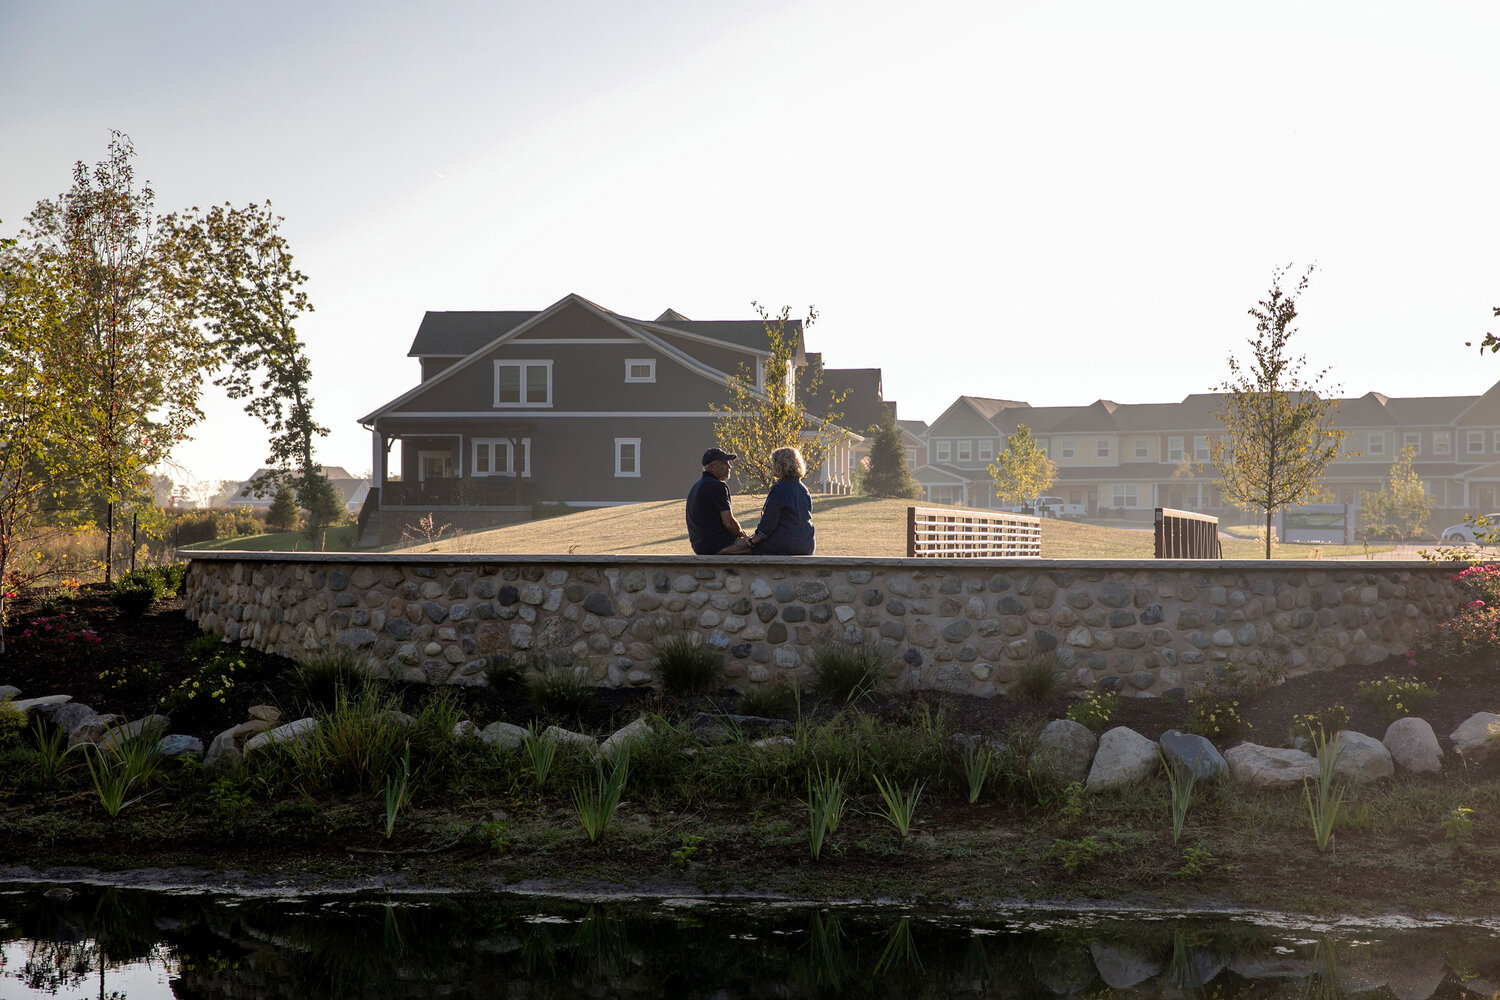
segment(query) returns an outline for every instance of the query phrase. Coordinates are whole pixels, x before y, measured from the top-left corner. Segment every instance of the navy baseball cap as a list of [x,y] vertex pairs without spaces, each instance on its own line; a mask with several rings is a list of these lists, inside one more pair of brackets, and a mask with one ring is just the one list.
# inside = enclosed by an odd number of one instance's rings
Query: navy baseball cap
[[703,453],[701,465],[705,466],[718,461],[735,461],[738,455],[727,453],[717,448],[711,448]]

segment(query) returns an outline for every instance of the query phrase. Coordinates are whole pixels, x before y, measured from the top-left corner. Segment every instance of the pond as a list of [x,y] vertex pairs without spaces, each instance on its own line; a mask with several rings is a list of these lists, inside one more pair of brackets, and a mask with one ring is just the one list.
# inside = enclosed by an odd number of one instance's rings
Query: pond
[[1418,1000],[1492,996],[1500,989],[1500,933],[1486,925],[1382,926],[1378,923],[1319,925],[1214,916],[1023,912],[930,914],[894,909],[689,900],[588,901],[514,896],[404,895],[387,899],[342,896],[232,897],[81,886],[48,897],[36,886],[0,887],[0,997],[12,1000],[39,997],[163,998],[430,997],[859,997],[1294,997],[1327,1000],[1353,995]]

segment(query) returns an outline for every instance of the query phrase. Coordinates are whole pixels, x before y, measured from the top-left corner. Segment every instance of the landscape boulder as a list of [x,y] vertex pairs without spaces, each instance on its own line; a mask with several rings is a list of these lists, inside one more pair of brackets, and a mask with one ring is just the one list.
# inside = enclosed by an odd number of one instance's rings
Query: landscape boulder
[[1442,751],[1437,738],[1429,723],[1417,717],[1406,717],[1395,721],[1388,728],[1382,741],[1397,767],[1415,773],[1436,773],[1442,770]]
[[245,757],[276,744],[304,745],[310,741],[319,728],[319,721],[308,716],[260,733],[250,738],[243,746],[242,751]]
[[194,736],[182,734],[168,734],[160,739],[157,744],[157,752],[162,756],[168,758],[178,758],[190,755],[202,755],[204,751],[204,746],[201,740]]
[[553,724],[543,731],[542,737],[559,745],[568,745],[587,750],[594,750],[597,746],[597,740],[593,736],[568,730]]
[[114,751],[129,741],[150,736],[159,737],[166,734],[170,725],[170,720],[165,716],[152,714],[130,722],[110,727],[97,742],[101,748]]
[[1117,727],[1100,736],[1097,750],[1087,777],[1086,786],[1089,792],[1096,793],[1120,789],[1143,782],[1161,765],[1157,743],[1126,727]]
[[18,698],[21,693],[20,689],[11,685],[0,685],[0,702],[12,701]]
[[508,750],[520,746],[526,737],[528,731],[523,727],[504,722],[495,722],[484,727],[479,733],[479,738],[487,744],[500,750]]
[[1450,736],[1456,752],[1466,759],[1477,762],[1487,759],[1492,752],[1500,729],[1500,715],[1487,712],[1479,712],[1466,719]]
[[1049,722],[1039,734],[1031,762],[1033,767],[1049,774],[1063,784],[1087,780],[1099,741],[1095,734],[1082,724],[1070,719],[1060,719]]
[[1370,736],[1352,730],[1342,730],[1337,736],[1339,750],[1334,770],[1336,776],[1357,785],[1366,784],[1393,776],[1394,766],[1390,753],[1381,742]]
[[56,706],[51,715],[51,721],[67,736],[67,746],[71,748],[80,744],[97,742],[116,718],[112,716],[101,716],[89,706],[79,702],[69,702]]
[[1230,749],[1224,755],[1229,767],[1229,772],[1232,782],[1257,790],[1286,788],[1301,785],[1304,780],[1317,778],[1319,767],[1315,758],[1298,749],[1266,747],[1246,742]]
[[1175,729],[1164,731],[1159,741],[1163,758],[1173,768],[1191,769],[1197,782],[1219,778],[1227,773],[1228,766],[1222,754],[1205,738],[1196,734],[1183,733]]
[[276,722],[253,717],[244,723],[222,732],[212,740],[204,756],[203,767],[207,772],[236,769],[242,763],[244,745],[252,737],[276,728]]
[[648,739],[653,734],[653,730],[643,717],[638,719],[618,730],[603,741],[599,748],[599,753],[602,758],[612,760],[622,752],[628,753],[633,747]]

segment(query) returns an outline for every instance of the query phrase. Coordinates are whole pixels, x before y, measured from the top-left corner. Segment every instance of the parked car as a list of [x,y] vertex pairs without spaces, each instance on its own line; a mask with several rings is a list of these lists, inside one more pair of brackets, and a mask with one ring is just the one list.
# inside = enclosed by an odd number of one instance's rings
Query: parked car
[[1471,517],[1463,523],[1449,526],[1443,529],[1440,536],[1443,543],[1452,544],[1479,544],[1482,537],[1484,544],[1493,544],[1500,535],[1500,512]]

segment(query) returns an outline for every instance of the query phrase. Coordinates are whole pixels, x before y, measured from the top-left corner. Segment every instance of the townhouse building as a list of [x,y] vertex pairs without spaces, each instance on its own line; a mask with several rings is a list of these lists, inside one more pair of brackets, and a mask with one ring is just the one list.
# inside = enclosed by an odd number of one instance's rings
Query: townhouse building
[[[1206,511],[1229,521],[1240,520],[1240,512],[1226,506],[1216,487],[1217,473],[1209,459],[1209,442],[1224,433],[1216,414],[1225,402],[1221,393],[1190,394],[1177,403],[1123,404],[1101,399],[1085,405],[1034,407],[1023,401],[962,395],[920,433],[926,456],[912,468],[930,501],[984,508],[998,505],[987,469],[1020,424],[1025,424],[1058,470],[1057,480],[1048,492],[1085,507],[1092,517],[1142,518],[1157,506]],[[1434,521],[1450,523],[1469,513],[1491,513],[1500,501],[1500,387],[1499,383],[1480,396],[1398,397],[1375,392],[1337,400],[1334,424],[1345,432],[1344,455],[1329,466],[1322,480],[1329,501],[1359,507],[1361,492],[1380,490],[1401,447],[1414,450],[1414,467],[1435,503]]]

